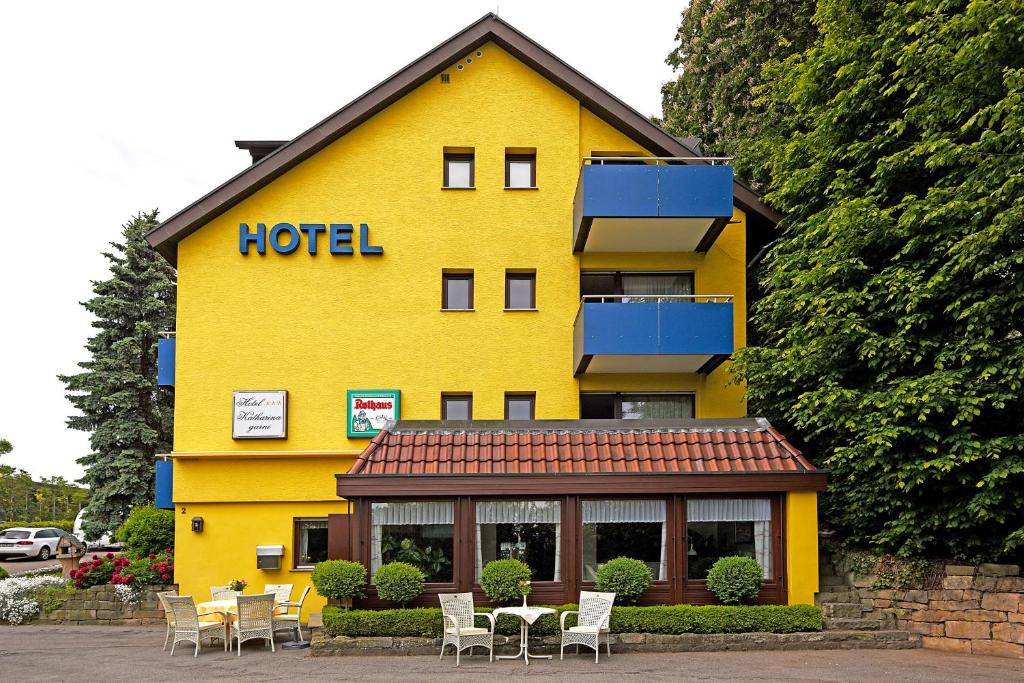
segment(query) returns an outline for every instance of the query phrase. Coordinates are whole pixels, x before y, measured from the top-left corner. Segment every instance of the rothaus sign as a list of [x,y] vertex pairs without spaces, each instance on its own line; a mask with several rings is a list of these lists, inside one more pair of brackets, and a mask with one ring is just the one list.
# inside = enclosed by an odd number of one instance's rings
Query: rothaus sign
[[[340,223],[301,223],[297,225],[285,222],[274,224],[268,231],[265,223],[257,223],[253,229],[246,222],[239,225],[239,249],[241,254],[248,255],[251,247],[260,255],[265,255],[268,244],[273,251],[280,254],[291,254],[299,249],[303,240],[306,244],[306,251],[312,255],[319,254],[322,246],[332,255],[350,255],[354,253],[353,242],[354,224]],[[365,255],[376,255],[383,254],[383,246],[370,245],[368,224],[360,224],[358,231],[359,253]]]

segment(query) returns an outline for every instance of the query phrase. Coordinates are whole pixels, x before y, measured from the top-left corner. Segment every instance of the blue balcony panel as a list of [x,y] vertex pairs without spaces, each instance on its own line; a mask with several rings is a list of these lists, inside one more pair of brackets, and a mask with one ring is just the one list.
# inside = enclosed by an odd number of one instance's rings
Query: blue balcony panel
[[175,382],[176,340],[173,338],[160,338],[158,341],[157,374],[158,385],[163,386],[174,386]]
[[158,460],[155,464],[155,507],[162,509],[174,509],[173,496],[173,469],[171,460]]
[[731,302],[663,302],[617,303],[583,302],[574,327],[574,371],[576,375],[587,373],[681,373],[710,372],[733,353],[733,306]]
[[674,252],[707,251],[733,214],[733,172],[731,166],[693,165],[596,165],[583,165],[574,202],[574,226],[573,243],[575,252],[636,252],[647,251]]

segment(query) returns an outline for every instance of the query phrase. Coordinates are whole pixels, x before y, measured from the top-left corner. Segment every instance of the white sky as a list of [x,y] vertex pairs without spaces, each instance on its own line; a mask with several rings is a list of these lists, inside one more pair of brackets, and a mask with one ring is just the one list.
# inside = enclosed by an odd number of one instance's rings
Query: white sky
[[11,440],[16,450],[0,460],[41,476],[81,477],[76,459],[88,452],[88,434],[67,429],[64,422],[71,409],[56,374],[74,372],[92,330],[88,313],[77,303],[91,297],[90,280],[108,277],[102,252],[134,212],[157,207],[165,219],[248,165],[248,153],[234,148],[234,139],[290,139],[496,7],[501,17],[645,115],[660,114],[660,85],[673,76],[665,62],[685,0],[655,2],[520,0],[418,2],[393,0],[367,3],[291,1],[61,2],[43,2],[4,2],[0,8],[0,379],[0,436]]

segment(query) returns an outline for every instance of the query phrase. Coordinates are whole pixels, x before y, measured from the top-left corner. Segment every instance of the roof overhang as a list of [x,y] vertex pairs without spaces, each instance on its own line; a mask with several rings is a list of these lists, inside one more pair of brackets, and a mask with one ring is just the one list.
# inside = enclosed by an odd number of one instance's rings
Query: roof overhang
[[[325,119],[166,220],[146,236],[147,242],[170,262],[176,265],[177,243],[298,164],[312,156],[470,52],[488,42],[495,43],[577,99],[589,110],[648,150],[661,156],[694,158],[694,164],[706,164],[693,150],[494,14],[489,13]],[[734,186],[734,202],[744,211],[762,216],[774,224],[781,220],[782,214],[767,206],[755,192],[737,180]]]

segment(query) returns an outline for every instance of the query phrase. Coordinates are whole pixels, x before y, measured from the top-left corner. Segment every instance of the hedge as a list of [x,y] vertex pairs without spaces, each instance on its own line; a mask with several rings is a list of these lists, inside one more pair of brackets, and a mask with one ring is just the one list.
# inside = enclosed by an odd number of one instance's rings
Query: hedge
[[7,529],[24,527],[31,528],[54,527],[59,528],[69,533],[73,532],[74,520],[56,520],[26,521],[16,521],[0,522],[0,532]]
[[[676,606],[613,607],[610,629],[616,633],[655,633],[659,634],[768,632],[785,633],[822,630],[821,609],[810,605],[705,606],[675,605]],[[343,610],[333,606],[325,606],[322,612],[324,626],[329,636],[374,636],[439,638],[442,634],[442,617],[440,608],[425,608],[382,610]],[[576,609],[575,605],[553,606],[557,614],[541,616],[530,628],[531,635],[542,636],[558,634],[559,612]],[[518,635],[520,621],[509,615],[498,617],[496,633],[507,635]],[[567,617],[567,626],[575,626],[575,615]],[[494,608],[477,608],[479,612],[490,611]]]

